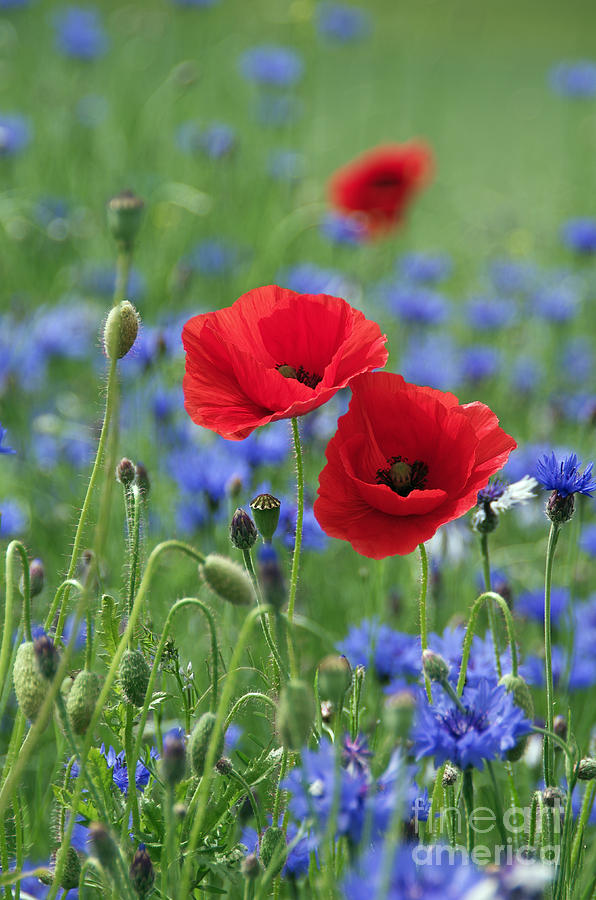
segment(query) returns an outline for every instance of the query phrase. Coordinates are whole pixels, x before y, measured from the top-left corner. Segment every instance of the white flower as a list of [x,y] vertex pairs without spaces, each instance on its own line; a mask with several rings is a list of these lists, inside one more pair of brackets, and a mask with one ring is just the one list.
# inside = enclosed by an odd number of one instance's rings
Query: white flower
[[535,497],[533,490],[537,487],[538,483],[536,479],[530,476],[526,475],[522,479],[507,486],[501,496],[495,500],[491,502],[491,508],[496,511],[503,511],[520,504],[524,504]]

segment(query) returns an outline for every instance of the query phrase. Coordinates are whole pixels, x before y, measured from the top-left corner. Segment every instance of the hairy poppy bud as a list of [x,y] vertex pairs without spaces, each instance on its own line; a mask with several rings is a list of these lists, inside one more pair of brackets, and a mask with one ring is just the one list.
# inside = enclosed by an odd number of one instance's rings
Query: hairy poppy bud
[[[43,563],[40,559],[35,559],[31,561],[29,568],[29,575],[30,597],[33,598],[40,594],[43,589],[45,574]],[[20,588],[22,595],[24,592],[24,580],[21,575],[20,584]]]
[[175,734],[167,734],[164,739],[163,752],[160,764],[161,772],[163,779],[168,786],[173,787],[184,778],[186,769],[186,752],[183,738]]
[[121,660],[119,670],[119,678],[122,689],[127,701],[136,706],[143,706],[150,676],[150,669],[141,652],[137,650],[125,650]]
[[[506,674],[500,679],[499,684],[504,686],[508,692],[513,694],[513,698],[515,705],[521,708],[529,720],[533,720],[534,714],[534,706],[530,690],[524,679],[520,676],[514,676],[511,674]],[[525,751],[528,740],[528,735],[519,740],[515,746],[507,752],[506,757],[510,761],[518,761]]]
[[202,579],[216,596],[237,606],[250,605],[254,602],[254,589],[250,578],[243,568],[226,557],[216,554],[209,554],[203,563],[199,564],[199,572]]
[[319,696],[325,700],[329,700],[340,709],[344,697],[352,682],[352,670],[346,657],[339,655],[329,655],[322,660],[318,668],[318,684]]
[[59,662],[59,655],[52,639],[47,634],[43,634],[36,638],[33,643],[38,667],[41,673],[46,679],[51,680],[54,676],[58,668]]
[[131,250],[140,226],[144,204],[143,200],[136,195],[130,190],[125,190],[110,199],[107,205],[108,226],[114,238],[126,249]]
[[569,521],[573,516],[575,504],[573,492],[564,497],[555,490],[551,494],[546,505],[546,514],[551,521],[556,524],[563,524]]
[[141,898],[145,898],[150,892],[153,886],[155,879],[155,873],[151,858],[146,849],[144,844],[140,844],[132,860],[129,872],[130,881],[134,891]]
[[64,852],[66,857],[60,884],[64,891],[68,891],[72,889],[78,888],[81,869],[81,862],[78,854],[73,846],[59,848],[57,855],[57,863]]
[[89,826],[88,837],[93,853],[104,869],[109,872],[114,872],[117,867],[118,848],[112,835],[105,826],[97,822],[92,822]]
[[251,501],[250,506],[254,516],[256,525],[260,534],[266,543],[270,543],[278,525],[280,514],[281,501],[270,494],[260,494]]
[[300,680],[289,680],[281,692],[277,709],[276,724],[283,746],[290,750],[300,750],[305,744],[309,738],[315,715],[316,710],[314,698],[310,687],[304,682]]
[[260,548],[258,559],[258,567],[260,582],[265,602],[280,611],[286,600],[286,587],[276,551],[272,545],[265,545]]
[[74,733],[78,735],[85,734],[93,715],[100,692],[100,679],[96,673],[83,670],[76,677],[66,699],[66,709],[69,722]]
[[261,872],[261,866],[256,854],[254,853],[248,855],[242,860],[240,868],[242,874],[246,879],[251,880],[257,879]]
[[431,681],[442,682],[448,680],[449,670],[449,665],[442,656],[429,649],[425,649],[422,654],[423,668]]
[[[216,716],[211,712],[207,712],[202,715],[195,726],[191,734],[189,742],[189,754],[193,771],[196,776],[203,776],[205,765],[209,745],[215,724],[216,720]],[[224,743],[224,736],[222,732],[218,739],[215,756],[216,761],[222,755]]]
[[287,853],[287,848],[285,836],[281,828],[273,826],[268,828],[264,833],[261,840],[260,851],[261,858],[266,869],[273,863],[271,871],[271,875],[275,876],[280,873],[284,865]]
[[18,647],[13,672],[13,677],[16,696],[19,707],[27,719],[34,721],[42,705],[48,690],[48,682],[40,670],[33,642],[25,642]]
[[116,468],[116,480],[126,488],[130,487],[135,477],[135,467],[131,460],[127,458],[122,458]]
[[255,524],[248,514],[241,508],[237,508],[233,516],[230,526],[230,538],[233,545],[240,550],[247,550],[254,546],[257,540],[258,534]]
[[596,778],[596,759],[586,757],[581,760],[578,767],[578,779],[588,781]]
[[106,355],[111,359],[120,359],[126,355],[132,347],[137,337],[139,325],[139,316],[134,306],[127,300],[123,300],[111,309],[106,320],[104,331],[104,347]]
[[149,493],[150,489],[150,481],[147,469],[142,463],[137,463],[135,467],[135,482],[141,494],[146,497]]
[[454,785],[456,783],[458,775],[458,770],[454,767],[447,763],[445,766],[442,778],[442,785],[445,787]]

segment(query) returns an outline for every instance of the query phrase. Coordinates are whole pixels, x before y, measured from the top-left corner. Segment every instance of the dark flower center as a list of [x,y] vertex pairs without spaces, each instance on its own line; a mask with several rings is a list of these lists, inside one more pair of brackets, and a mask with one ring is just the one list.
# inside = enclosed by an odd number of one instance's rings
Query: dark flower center
[[399,175],[392,173],[382,173],[371,180],[372,186],[376,188],[390,188],[395,187],[401,184],[402,180]]
[[286,364],[282,364],[276,367],[278,371],[283,377],[296,380],[314,390],[323,377],[315,373],[311,373],[307,371],[301,366],[297,369],[292,366]]
[[414,490],[421,490],[425,489],[428,472],[428,467],[424,462],[417,460],[410,464],[405,458],[398,456],[387,459],[387,468],[377,470],[375,483],[387,485],[392,491],[405,498]]
[[488,728],[489,724],[486,714],[467,709],[465,713],[456,709],[441,716],[445,726],[454,738],[461,738],[471,731],[482,733]]

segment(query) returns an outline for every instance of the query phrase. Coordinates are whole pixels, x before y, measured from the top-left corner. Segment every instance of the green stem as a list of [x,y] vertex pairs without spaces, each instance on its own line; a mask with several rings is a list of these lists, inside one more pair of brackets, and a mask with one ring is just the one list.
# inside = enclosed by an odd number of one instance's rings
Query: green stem
[[[491,603],[488,603],[487,608],[490,629],[493,643],[495,658],[495,662],[499,680],[502,678],[502,670],[499,645],[497,626],[495,611]],[[488,546],[488,534],[481,534],[481,549],[483,565],[483,571],[485,587],[485,591],[490,592],[491,588],[490,560]]]
[[[44,630],[48,631],[52,625],[55,616],[61,601],[63,595],[66,590],[70,588],[75,588],[81,592],[85,589],[82,583],[74,578],[63,581],[58,588],[45,621]],[[61,613],[59,617],[54,637],[55,642],[60,639],[62,632],[63,624],[65,617],[65,612],[61,609]]]
[[280,772],[276,787],[272,817],[273,826],[277,827],[281,810],[282,793],[280,785],[284,778],[287,771],[288,763],[288,750],[284,747],[282,754]]
[[466,833],[467,849],[468,853],[472,852],[474,848],[474,830],[472,820],[474,808],[473,768],[467,767],[463,772],[462,794],[466,813]]
[[92,614],[89,604],[86,611],[86,637],[85,660],[85,670],[90,671],[92,667],[93,655],[92,622]]
[[26,639],[31,642],[30,597],[29,572],[29,565],[24,545],[19,541],[14,540],[9,543],[6,552],[5,575],[5,609],[2,642],[0,653],[0,686],[5,685],[12,648],[13,628],[12,620],[15,590],[15,583],[13,565],[13,558],[16,552],[21,558],[23,570],[24,596],[23,615]]
[[213,768],[215,763],[218,744],[227,709],[234,689],[241,657],[255,621],[270,611],[270,607],[264,605],[254,609],[247,615],[237,640],[228,671],[227,677],[219,704],[206,756],[204,773],[201,779],[197,792],[197,806],[186,849],[185,862],[183,867],[181,897],[190,896],[194,851],[200,835],[206,813]]
[[[551,594],[552,572],[556,547],[561,526],[552,521],[550,528],[547,546],[545,572],[545,597],[544,620],[546,702],[546,732],[553,732],[554,702],[554,693],[552,663],[551,605]],[[546,787],[554,785],[554,747],[549,735],[545,735],[543,753],[544,775]]]
[[541,792],[535,791],[532,797],[530,813],[530,818],[527,843],[527,847],[529,851],[535,849],[536,842],[537,820],[539,806],[541,798]]
[[230,773],[230,777],[237,781],[243,788],[250,803],[257,825],[257,830],[259,835],[259,839],[265,828],[265,824],[263,820],[259,806],[254,797],[250,786],[241,774],[234,769]]
[[[9,872],[9,864],[8,847],[7,843],[4,818],[0,818],[0,859],[2,866],[2,872]],[[5,886],[4,890],[5,898],[12,900],[12,892],[9,886]]]
[[[418,547],[420,556],[421,572],[421,580],[418,604],[419,609],[421,647],[422,653],[428,646],[427,617],[427,607],[426,602],[427,598],[428,578],[428,558],[424,544],[420,543]],[[429,703],[432,703],[432,696],[431,685],[429,677],[423,668],[426,692]]]
[[297,418],[293,417],[291,421],[295,456],[296,460],[297,488],[297,514],[295,540],[291,571],[288,610],[288,620],[291,624],[293,619],[297,586],[302,537],[304,501],[304,472],[302,452]]
[[277,704],[272,698],[265,694],[254,691],[245,694],[236,701],[226,718],[223,730],[225,732],[233,720],[234,717],[241,707],[249,701],[254,700],[267,703],[275,712],[277,709]]
[[132,827],[135,840],[139,840],[140,834],[140,822],[136,780],[136,765],[138,757],[134,755],[133,742],[133,724],[134,710],[131,704],[127,702],[124,738],[125,755],[128,777],[128,785],[126,813],[123,819],[121,834],[121,841],[125,842],[127,837],[129,825],[129,809],[132,813]]
[[461,664],[457,687],[457,693],[461,696],[464,687],[476,620],[484,602],[493,602],[497,604],[504,616],[512,658],[512,674],[517,677],[518,671],[518,659],[515,639],[513,619],[509,608],[503,597],[492,591],[486,591],[479,596],[473,604],[464,640]]
[[128,609],[129,615],[132,608],[134,598],[138,568],[139,556],[140,530],[140,516],[141,498],[139,488],[134,485],[133,490],[133,527],[130,547],[128,599]]
[[[274,663],[278,670],[280,675],[287,679],[287,668],[283,663],[276,646],[272,635],[271,628],[270,617],[260,619],[265,639],[271,653]],[[254,567],[250,549],[245,549],[243,552],[245,567],[252,580],[255,590],[258,604],[263,605],[263,598],[258,579]]]
[[578,862],[585,830],[587,824],[589,819],[596,794],[596,780],[592,780],[589,784],[585,792],[578,822],[576,828],[576,832],[572,847],[571,856],[571,864],[570,869],[572,874]]

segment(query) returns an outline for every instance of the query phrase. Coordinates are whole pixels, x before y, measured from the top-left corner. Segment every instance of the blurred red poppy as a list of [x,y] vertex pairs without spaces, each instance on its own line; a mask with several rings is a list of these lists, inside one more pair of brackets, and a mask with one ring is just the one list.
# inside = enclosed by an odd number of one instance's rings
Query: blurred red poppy
[[517,442],[498,426],[498,419],[488,407],[479,402],[461,405],[453,394],[407,383],[400,375],[381,372],[359,376],[351,385],[353,395],[348,412],[339,419],[337,431],[326,449],[327,464],[322,471],[314,513],[323,530],[329,535],[349,541],[357,552],[376,559],[411,553],[418,544],[431,538],[441,525],[461,516],[476,504],[478,490],[486,486],[490,476],[503,466]]
[[377,325],[340,298],[327,295],[301,294],[272,285],[252,290],[242,296],[230,307],[191,318],[183,327],[182,338],[186,354],[186,370],[183,383],[186,410],[193,421],[231,440],[242,440],[257,427],[280,419],[302,415],[322,405],[358,374],[383,366],[387,361],[386,338]]
[[370,237],[398,226],[414,195],[430,180],[433,167],[432,153],[427,145],[417,140],[406,143],[382,145],[364,154],[337,171],[329,181],[330,202],[344,213],[360,215]]

